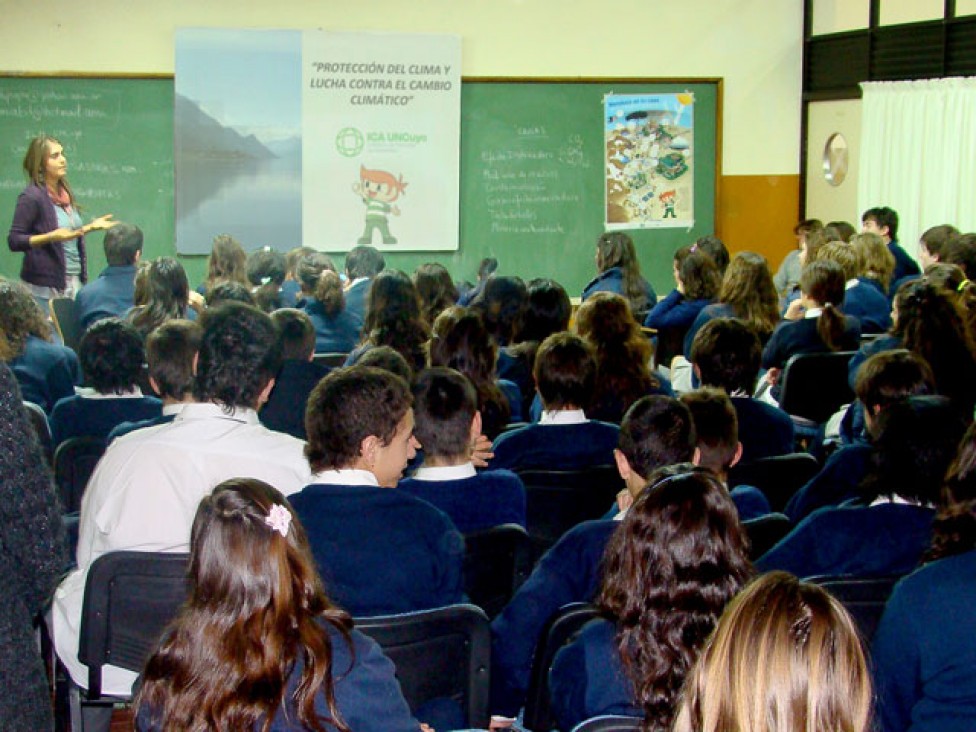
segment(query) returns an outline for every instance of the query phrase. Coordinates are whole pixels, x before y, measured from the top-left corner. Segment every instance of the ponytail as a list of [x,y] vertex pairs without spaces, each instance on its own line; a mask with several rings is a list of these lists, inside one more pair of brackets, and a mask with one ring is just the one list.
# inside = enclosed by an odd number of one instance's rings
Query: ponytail
[[818,319],[817,328],[818,334],[830,351],[837,351],[842,349],[841,345],[845,329],[845,316],[839,311],[837,307],[830,303],[825,303],[821,314]]

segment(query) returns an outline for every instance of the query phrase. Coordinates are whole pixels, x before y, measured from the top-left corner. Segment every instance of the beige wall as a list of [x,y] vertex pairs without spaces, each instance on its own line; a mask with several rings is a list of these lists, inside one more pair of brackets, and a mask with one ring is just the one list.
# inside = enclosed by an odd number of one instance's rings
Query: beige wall
[[187,26],[208,26],[388,30],[460,34],[463,45],[463,74],[467,76],[564,76],[725,77],[723,173],[735,175],[799,173],[802,2],[778,0],[688,0],[678,3],[655,0],[622,0],[613,4],[556,0],[429,0],[422,2],[379,0],[358,3],[299,0],[247,3],[236,0],[38,0],[3,3],[0,50],[0,72],[173,73],[173,30]]
[[[860,149],[861,121],[861,100],[846,100],[811,103],[808,108],[808,144],[806,164],[806,217],[818,218],[825,222],[832,220],[845,220],[858,227],[857,192],[858,158]],[[847,177],[839,186],[831,186],[824,177],[822,163],[824,147],[829,136],[839,132],[846,138],[849,150],[849,165]]]

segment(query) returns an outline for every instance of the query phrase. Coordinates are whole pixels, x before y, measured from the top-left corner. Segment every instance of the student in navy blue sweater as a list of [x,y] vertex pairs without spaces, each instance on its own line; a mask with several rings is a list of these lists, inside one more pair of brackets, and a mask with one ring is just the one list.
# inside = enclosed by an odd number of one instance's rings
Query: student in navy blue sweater
[[259,420],[270,429],[287,433],[304,440],[306,436],[304,414],[308,397],[316,385],[330,370],[327,366],[312,362],[316,346],[316,331],[309,316],[299,309],[284,308],[273,312],[271,316],[277,328],[282,352],[282,364],[276,376],[274,386],[268,399],[259,412]]
[[51,341],[51,327],[40,306],[23,284],[0,278],[0,359],[6,361],[19,384],[23,399],[39,405],[49,414],[57,401],[74,394],[74,386],[82,381],[77,355],[71,349]]
[[312,391],[306,411],[307,443],[306,454],[314,474],[309,485],[289,499],[307,530],[310,546],[329,591],[339,605],[358,617],[435,608],[461,601],[461,568],[464,548],[462,537],[446,515],[424,501],[395,488],[416,447],[411,395],[406,381],[395,375],[372,367],[352,366],[333,371]]
[[655,361],[657,365],[669,366],[673,357],[682,354],[685,335],[703,308],[713,301],[718,294],[721,283],[721,275],[713,259],[693,245],[679,248],[674,255],[673,271],[676,287],[665,298],[654,305],[644,321],[643,326],[657,330],[655,353]]
[[934,506],[938,504],[942,480],[971,417],[964,417],[943,397],[920,396],[909,398],[889,407],[881,414],[874,466],[861,486],[862,498],[858,504],[826,507],[813,512],[799,523],[790,533],[756,562],[757,568],[763,571],[778,569],[803,577],[826,575],[876,576],[907,573],[915,567],[931,541]]
[[879,433],[880,417],[883,411],[907,397],[934,394],[934,379],[927,363],[921,357],[902,349],[877,354],[868,359],[858,374],[855,390],[865,425],[865,438],[840,447],[829,456],[822,470],[791,498],[784,511],[793,521],[797,522],[819,508],[838,505],[861,496],[859,487],[868,473],[874,451],[872,443]]
[[767,379],[774,387],[785,364],[793,355],[839,351],[856,351],[860,344],[860,323],[855,319],[845,315],[839,310],[844,298],[844,273],[836,262],[819,260],[806,265],[801,276],[802,297],[793,303],[787,311],[786,319],[774,332],[764,350],[762,364],[767,370]]
[[890,289],[890,285],[901,280],[907,276],[920,274],[918,263],[899,245],[897,239],[898,217],[895,211],[887,207],[876,207],[866,210],[862,216],[862,231],[880,236],[894,260],[894,266],[889,282],[884,282],[886,293],[890,298],[894,293]]
[[424,451],[424,462],[411,478],[399,481],[399,490],[417,496],[445,512],[463,534],[513,522],[525,527],[525,490],[519,477],[507,470],[499,470],[477,473],[471,459],[473,446],[481,433],[482,420],[477,408],[477,397],[474,387],[466,377],[452,369],[437,367],[421,372],[413,389],[416,421],[414,434]]
[[313,323],[316,336],[314,350],[318,353],[350,353],[359,341],[362,321],[348,309],[341,282],[333,267],[331,260],[327,255],[317,252],[303,258],[298,265],[298,273],[305,295],[302,307]]
[[145,357],[142,338],[133,326],[117,318],[106,318],[94,323],[82,338],[79,348],[79,359],[87,388],[78,394],[60,400],[51,412],[50,422],[53,444],[57,445],[72,437],[88,436],[106,438],[113,428],[122,422],[155,418],[161,415],[162,403],[158,398],[143,395],[138,385]]
[[857,254],[852,246],[842,242],[828,242],[818,252],[818,260],[833,261],[840,265],[844,273],[845,281],[845,293],[842,306],[843,313],[858,319],[864,333],[877,334],[886,332],[891,327],[891,304],[889,299],[875,288],[858,280],[858,261]]
[[891,596],[872,643],[881,724],[884,732],[898,732],[909,729],[919,732],[959,731],[976,729],[976,593],[976,429],[970,427],[948,472],[943,488],[944,504],[940,507],[934,523],[932,543],[925,556],[927,564],[900,582]]
[[629,235],[621,231],[602,233],[597,241],[596,254],[596,264],[599,274],[584,287],[581,298],[584,302],[596,292],[610,292],[621,295],[627,300],[635,319],[642,321],[646,314],[657,301],[657,295],[648,281],[641,276],[640,267],[633,241]]
[[171,422],[186,404],[194,401],[193,390],[195,375],[195,364],[202,338],[202,328],[196,322],[176,319],[166,322],[154,329],[146,339],[146,356],[148,363],[150,385],[162,401],[162,412],[160,416],[143,420],[121,422],[108,435],[109,441],[135,430]]
[[[703,387],[697,390],[685,393],[680,399],[689,409],[692,415],[697,441],[698,456],[694,463],[713,471],[728,489],[728,471],[739,462],[743,451],[742,445],[738,438],[738,428],[736,412],[729,397],[719,388]],[[754,486],[740,485],[730,489],[730,494],[742,522],[771,513],[769,501],[761,491]]]
[[561,731],[567,732],[586,719],[607,713],[643,717],[646,729],[669,730],[683,681],[726,605],[751,576],[746,537],[725,487],[712,472],[685,463],[653,472],[646,487],[609,542],[605,553],[602,585],[595,603],[605,617],[588,623],[577,638],[557,654],[550,673],[551,705]]
[[731,318],[718,318],[705,324],[695,337],[691,350],[692,366],[703,386],[719,387],[729,395],[736,411],[738,424],[738,439],[742,446],[741,462],[750,462],[761,458],[792,453],[794,449],[794,428],[791,418],[783,410],[752,397],[760,368],[762,349],[758,334],[743,321]]
[[[598,588],[601,558],[607,541],[620,522],[612,520],[586,521],[567,532],[545,555],[502,613],[493,622],[491,709],[493,713],[514,719],[525,698],[532,656],[538,637],[547,620],[565,604],[591,600]],[[614,459],[626,487],[618,497],[619,506],[626,509],[647,485],[646,477],[659,467],[692,461],[696,451],[696,440],[690,410],[676,399],[660,396],[649,396],[637,401],[623,418]]]
[[123,317],[134,306],[134,283],[137,265],[140,260],[143,246],[143,233],[137,226],[120,222],[106,232],[103,243],[108,266],[96,279],[83,286],[75,296],[77,317],[82,328],[86,328],[99,319],[107,317]]
[[588,404],[596,386],[597,363],[593,350],[581,337],[568,333],[550,335],[542,344],[537,352],[534,374],[545,412],[540,422],[504,433],[495,440],[493,447],[494,457],[489,464],[489,469],[576,469],[611,464],[619,433],[618,426],[587,419],[584,408]]

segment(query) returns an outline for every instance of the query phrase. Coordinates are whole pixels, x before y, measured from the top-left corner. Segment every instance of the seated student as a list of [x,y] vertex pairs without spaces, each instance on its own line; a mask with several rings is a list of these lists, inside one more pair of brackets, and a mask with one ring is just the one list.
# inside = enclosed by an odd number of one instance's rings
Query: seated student
[[627,300],[634,318],[640,323],[657,300],[657,295],[648,281],[642,277],[639,263],[633,241],[629,235],[621,231],[602,233],[597,241],[596,252],[596,266],[599,271],[598,275],[584,287],[581,298],[584,302],[596,292],[611,292],[622,296]]
[[896,282],[907,276],[920,274],[919,266],[915,261],[899,244],[897,240],[898,214],[889,207],[875,207],[867,210],[862,216],[862,232],[878,235],[886,246],[894,261],[894,266],[888,283],[885,291],[889,298],[893,293],[889,288],[891,283]]
[[297,273],[299,263],[303,257],[317,252],[310,247],[300,246],[290,250],[285,254],[286,262],[286,275],[280,289],[280,295],[283,307],[302,307],[303,295],[302,286]]
[[158,398],[143,395],[139,386],[145,355],[142,339],[133,326],[117,318],[105,318],[94,323],[82,338],[79,348],[79,359],[87,388],[79,390],[79,394],[61,399],[54,407],[49,420],[54,446],[70,438],[85,436],[107,438],[112,429],[122,422],[156,418],[161,415],[162,403]]
[[189,570],[190,596],[148,660],[136,704],[135,728],[141,732],[200,729],[324,730],[340,723],[360,732],[420,732],[421,726],[412,716],[395,677],[395,669],[376,643],[355,629],[348,614],[333,604],[316,572],[304,531],[281,493],[265,482],[239,477],[222,483],[200,502],[192,525]]
[[285,306],[281,294],[281,289],[287,274],[287,263],[285,255],[269,247],[264,247],[251,253],[247,259],[247,277],[252,289],[252,293],[257,307],[265,312],[271,313],[275,310]]
[[123,317],[134,305],[134,283],[137,265],[140,260],[143,246],[143,233],[137,226],[119,222],[105,233],[103,242],[107,266],[98,277],[81,288],[75,297],[77,318],[82,329],[86,329],[97,320],[108,317]]
[[760,341],[754,330],[741,320],[730,318],[718,318],[705,324],[697,334],[692,345],[690,355],[694,371],[703,386],[723,388],[730,397],[737,414],[739,441],[742,445],[741,461],[745,463],[766,457],[793,453],[794,449],[794,428],[791,418],[783,410],[752,397],[760,368],[762,349]]
[[317,253],[302,259],[299,270],[303,285],[314,277],[314,286],[310,287],[304,301],[303,310],[311,320],[315,333],[315,353],[349,353],[356,347],[362,325],[361,321],[347,310],[341,281],[337,273],[330,269],[331,262],[325,255]]
[[963,269],[969,279],[976,279],[976,233],[969,233],[961,234],[949,240],[944,247],[940,261],[946,263],[955,264]]
[[[729,397],[719,388],[703,387],[697,390],[686,393],[679,398],[691,411],[697,438],[698,457],[694,460],[695,464],[713,471],[728,488],[728,470],[740,461],[743,446],[738,439],[738,428],[736,412]],[[742,522],[771,513],[769,501],[760,490],[752,486],[740,485],[731,489],[730,494]]]
[[644,321],[643,326],[657,330],[655,360],[658,365],[669,365],[674,356],[682,354],[684,337],[702,309],[715,299],[721,286],[721,275],[712,258],[693,245],[679,248],[674,256],[673,271],[676,287],[662,300],[653,306]]
[[927,563],[897,584],[888,602],[872,643],[872,653],[879,706],[880,730],[898,732],[909,729],[919,732],[935,732],[976,729],[976,614],[972,611],[976,603],[976,479],[976,429],[971,426],[963,439],[943,486],[944,501],[935,518],[932,542],[924,558]]
[[40,306],[23,284],[0,278],[0,360],[7,362],[20,387],[23,399],[38,404],[49,414],[59,400],[74,394],[74,386],[81,383],[81,374],[77,356],[71,349],[58,343],[51,342],[52,334],[51,326]]
[[346,285],[344,294],[346,312],[361,324],[365,323],[368,298],[374,278],[384,270],[386,263],[382,253],[374,247],[367,245],[358,245],[348,252],[345,259]]
[[456,305],[459,296],[457,288],[448,270],[441,264],[437,262],[428,262],[418,266],[414,271],[412,278],[422,305],[422,312],[426,321],[432,325],[439,314],[449,307]]
[[491,439],[497,437],[509,422],[522,422],[521,406],[522,402],[520,389],[511,381],[498,379],[496,375],[498,348],[488,331],[479,313],[473,310],[452,306],[442,312],[433,323],[431,339],[428,346],[430,365],[454,369],[463,374],[475,388],[477,396],[477,408],[481,416],[483,432]]
[[493,445],[494,457],[489,465],[489,469],[576,469],[611,464],[620,429],[615,425],[587,419],[584,409],[595,389],[597,368],[594,350],[578,336],[568,333],[560,333],[548,337],[539,348],[535,362],[534,375],[544,408],[540,422],[504,433],[497,438]]
[[423,465],[409,478],[400,481],[398,489],[422,499],[445,512],[461,533],[470,533],[506,523],[515,523],[525,527],[525,490],[519,477],[507,470],[499,470],[477,473],[471,459],[473,446],[481,433],[481,416],[477,409],[477,397],[474,387],[467,378],[455,370],[446,368],[432,368],[421,372],[413,389],[415,424],[414,434],[424,451]]
[[843,315],[839,309],[844,297],[844,275],[840,265],[829,261],[815,261],[805,267],[801,277],[801,298],[790,306],[785,321],[777,327],[763,351],[762,367],[768,369],[766,380],[776,388],[783,367],[793,355],[857,350],[860,344],[860,324],[856,319]]
[[313,362],[316,334],[310,318],[301,310],[285,308],[272,312],[271,316],[278,330],[282,354],[282,362],[271,393],[259,413],[260,422],[270,429],[289,434],[303,440],[306,436],[304,417],[306,403],[309,395],[319,381],[329,372],[331,368]]
[[146,355],[149,372],[149,383],[162,401],[162,411],[160,416],[138,421],[126,421],[119,424],[109,433],[108,439],[111,440],[138,429],[171,422],[187,403],[193,402],[194,362],[199,352],[202,330],[198,324],[187,320],[176,319],[165,322],[150,333],[146,340]]
[[773,278],[773,281],[780,299],[781,304],[785,304],[786,297],[799,286],[799,279],[803,266],[801,255],[805,248],[808,234],[824,230],[824,224],[818,219],[808,219],[801,221],[794,226],[793,233],[797,242],[797,247],[793,249],[785,256]]
[[[503,611],[492,623],[491,712],[513,719],[525,699],[534,648],[544,625],[555,612],[567,603],[590,601],[598,589],[600,565],[606,543],[620,523],[613,520],[586,521],[568,531],[540,560],[530,576]],[[619,472],[626,485],[627,496],[618,496],[622,507],[629,505],[647,484],[646,478],[659,467],[691,461],[696,451],[694,429],[690,410],[675,398],[651,395],[636,402],[623,418],[614,457]]]
[[643,718],[647,729],[670,730],[681,685],[724,608],[753,573],[748,558],[748,541],[725,488],[712,472],[686,463],[655,471],[606,547],[602,584],[595,603],[604,617],[587,623],[576,638],[557,653],[549,677],[552,710],[562,732],[568,732],[585,719],[610,713]]
[[395,488],[416,447],[411,395],[406,381],[386,371],[358,365],[333,371],[311,392],[306,412],[308,439],[306,455],[314,474],[309,485],[289,499],[307,530],[310,545],[324,579],[337,603],[356,617],[414,611],[452,604],[461,601],[461,573],[464,548],[462,537],[446,515],[424,501]]
[[213,308],[223,303],[230,302],[235,302],[251,306],[255,306],[254,298],[248,286],[236,281],[223,281],[215,284],[208,290],[205,301],[206,307]]
[[942,480],[971,417],[963,418],[955,407],[943,397],[908,397],[881,412],[875,459],[861,487],[861,499],[855,503],[818,509],[799,522],[792,531],[758,560],[755,565],[762,571],[780,569],[802,577],[829,575],[875,576],[907,573],[915,567],[931,540],[934,506],[938,503]]
[[652,348],[623,297],[609,292],[597,292],[582,304],[577,314],[576,331],[593,348],[597,365],[595,385],[586,409],[594,419],[617,424],[632,403],[643,396],[658,394],[674,396],[669,380],[650,370]]
[[819,508],[838,505],[861,496],[859,487],[868,472],[874,450],[871,442],[879,435],[879,420],[881,413],[892,405],[907,397],[934,394],[934,379],[930,368],[922,358],[903,349],[878,354],[870,358],[859,372],[855,390],[863,419],[866,438],[840,447],[828,457],[822,469],[790,499],[784,511],[795,523]]
[[[946,224],[931,227],[922,233],[919,240],[918,253],[918,263],[923,273],[932,265],[946,262],[945,254],[950,245],[960,236],[960,232],[954,226]],[[906,282],[919,278],[920,274],[910,274],[899,279],[892,283],[891,292],[896,293],[900,286]]]
[[864,284],[874,287],[881,294],[889,298],[894,295],[891,286],[894,280],[895,264],[895,259],[891,252],[886,246],[882,237],[875,233],[865,231],[852,237],[850,244],[854,249],[857,255],[858,261],[859,280]]
[[851,246],[840,242],[830,242],[822,247],[818,254],[818,259],[824,261],[833,261],[840,265],[846,278],[842,312],[847,315],[857,318],[861,325],[863,333],[877,334],[886,332],[891,327],[891,304],[887,297],[870,285],[861,282],[858,278],[858,265],[857,254]]
[[816,584],[800,582],[788,573],[766,573],[751,583],[730,602],[686,679],[675,717],[673,732],[741,732],[759,730],[766,732],[797,732],[801,730],[867,732],[873,730],[871,677],[857,625],[841,603]]

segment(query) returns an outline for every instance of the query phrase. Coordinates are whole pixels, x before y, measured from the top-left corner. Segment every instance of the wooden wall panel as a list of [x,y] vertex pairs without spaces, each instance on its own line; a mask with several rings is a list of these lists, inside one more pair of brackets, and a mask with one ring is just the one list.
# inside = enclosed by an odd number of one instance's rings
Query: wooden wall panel
[[732,253],[745,250],[754,251],[766,257],[774,274],[782,259],[795,245],[793,229],[799,218],[799,175],[721,175],[716,215],[718,236],[723,240]]

